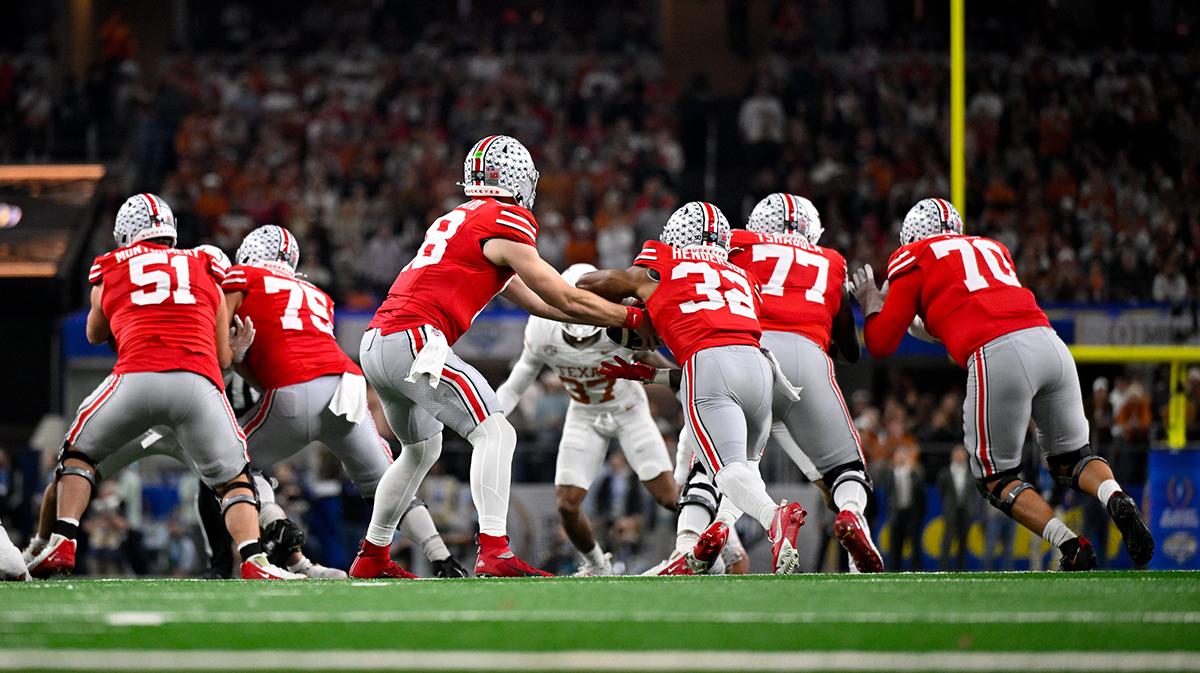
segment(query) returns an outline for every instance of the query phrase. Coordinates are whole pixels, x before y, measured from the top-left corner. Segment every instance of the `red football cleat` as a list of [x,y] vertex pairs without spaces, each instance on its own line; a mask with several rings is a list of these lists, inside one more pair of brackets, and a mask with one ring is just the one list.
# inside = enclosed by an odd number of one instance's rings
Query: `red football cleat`
[[670,562],[658,575],[663,576],[692,575],[705,574],[711,565],[720,555],[729,537],[729,529],[727,525],[718,521],[710,525],[698,539],[693,549]]
[[29,571],[32,576],[43,580],[55,574],[70,574],[73,570],[75,563],[76,541],[54,533],[50,540],[40,554],[36,556],[30,564]]
[[881,573],[884,569],[882,557],[867,532],[861,516],[849,510],[843,510],[835,517],[834,528],[835,534],[854,562],[856,568],[863,573]]
[[788,504],[782,500],[780,506],[777,510],[768,533],[773,544],[774,574],[791,574],[796,572],[799,564],[799,556],[796,546],[799,527],[803,525],[806,513],[799,503]]
[[304,575],[290,572],[269,562],[265,554],[261,553],[252,556],[241,564],[241,578],[245,580],[302,580],[309,579]]
[[475,569],[476,577],[553,577],[553,575],[533,567],[520,559],[509,548],[507,535],[503,537],[487,535],[482,533],[478,535],[479,543],[479,554]]
[[390,546],[384,546],[376,545],[364,539],[361,548],[349,570],[349,576],[353,578],[366,579],[382,578],[395,579],[418,579],[416,575],[405,570],[390,558]]

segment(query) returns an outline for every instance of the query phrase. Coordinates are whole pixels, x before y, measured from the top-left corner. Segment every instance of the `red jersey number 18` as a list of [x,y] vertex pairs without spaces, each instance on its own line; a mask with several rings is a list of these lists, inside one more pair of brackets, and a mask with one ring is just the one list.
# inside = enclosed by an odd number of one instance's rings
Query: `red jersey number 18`
[[417,269],[437,263],[442,259],[449,241],[455,234],[465,219],[467,213],[462,210],[454,210],[436,221],[428,228],[423,242],[417,255],[404,270]]

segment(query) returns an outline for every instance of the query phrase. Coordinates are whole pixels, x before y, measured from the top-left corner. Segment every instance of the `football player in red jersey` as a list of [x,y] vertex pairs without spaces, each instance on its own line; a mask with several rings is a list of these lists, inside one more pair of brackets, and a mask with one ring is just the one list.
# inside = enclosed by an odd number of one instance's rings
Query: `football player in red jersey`
[[916,204],[903,219],[900,248],[890,257],[884,289],[877,288],[869,265],[856,272],[850,286],[866,315],[865,342],[872,357],[883,358],[895,351],[907,329],[944,343],[951,357],[967,371],[968,388],[964,408],[965,444],[972,455],[971,466],[981,492],[991,504],[1061,550],[1063,570],[1086,570],[1096,566],[1095,550],[1085,538],[1078,538],[1054,514],[1035,486],[1019,478],[1021,453],[1030,417],[1036,426],[1036,438],[1058,482],[1097,497],[1108,509],[1135,564],[1146,565],[1154,553],[1154,541],[1132,498],[1122,490],[1104,459],[1092,453],[1076,367],[1069,350],[1055,332],[1030,291],[1020,285],[1010,253],[1002,244],[988,238],[964,235],[961,217],[953,205],[942,199],[925,199]]
[[242,577],[250,579],[285,579],[304,578],[269,564],[260,542],[257,514],[258,499],[249,476],[245,440],[224,395],[221,368],[231,362],[228,307],[219,285],[226,271],[213,257],[203,251],[174,249],[176,234],[171,208],[156,195],[138,194],[127,200],[118,213],[114,232],[119,249],[97,258],[88,277],[93,286],[86,330],[89,342],[114,344],[119,357],[112,373],[81,405],[64,441],[56,472],[57,516],[49,542],[29,567],[36,576],[70,572],[74,568],[75,536],[95,482],[95,465],[153,425],[171,427],[204,482],[220,494],[225,522],[243,557]]
[[[770,431],[773,391],[778,388],[797,400],[796,392],[778,370],[778,366],[760,344],[759,295],[743,269],[729,262],[730,227],[723,214],[712,203],[690,202],[671,215],[658,241],[649,241],[627,271],[607,270],[584,275],[577,285],[612,300],[641,299],[671,352],[681,365],[686,426],[719,490],[737,507],[757,520],[767,531],[773,545],[775,574],[795,573],[799,559],[795,541],[805,513],[798,503],[776,505],[768,494],[757,468]],[[713,549],[697,555],[704,568],[717,556],[728,532],[726,523],[717,520],[700,538],[715,538]]]
[[[261,226],[248,234],[236,253],[237,266],[230,268],[222,285],[231,313],[254,334],[245,351],[233,355],[240,374],[264,395],[242,418],[252,468],[260,470],[290,457],[313,441],[321,441],[340,461],[362,497],[370,504],[382,475],[392,463],[391,450],[378,433],[367,409],[366,382],[359,367],[342,351],[334,336],[333,301],[320,289],[294,274],[299,260],[298,242],[290,232],[275,225]],[[415,498],[404,518],[409,527],[420,526],[414,537],[423,546],[439,575],[466,576],[441,539],[424,504]],[[342,577],[346,574],[316,565],[302,555],[296,540],[287,569],[314,577]],[[264,531],[295,527],[275,502],[263,502],[259,522]],[[385,577],[415,577],[393,562],[384,568]],[[260,493],[270,489],[260,475]]]
[[531,212],[538,174],[527,149],[510,136],[489,136],[475,144],[464,163],[464,192],[472,199],[433,222],[415,258],[402,270],[363,337],[359,353],[363,371],[379,395],[389,424],[402,444],[402,452],[379,483],[368,533],[350,574],[356,577],[379,577],[399,518],[441,450],[441,431],[446,425],[472,444],[471,486],[480,526],[477,576],[546,576],[514,555],[507,542],[506,527],[512,458],[517,438],[486,378],[450,350],[480,312],[498,293],[533,314],[556,321],[634,328],[651,335],[641,309],[614,304],[570,285],[536,251],[537,224]]
[[796,402],[776,393],[773,409],[772,436],[802,469],[811,459],[838,510],[834,526],[835,534],[849,553],[853,567],[862,572],[883,572],[882,558],[873,543],[864,514],[871,488],[861,443],[835,377],[832,359],[827,355],[832,343],[847,362],[857,362],[861,350],[847,292],[843,287],[846,276],[846,260],[836,251],[816,245],[823,231],[815,206],[804,197],[778,193],[769,195],[756,205],[744,230],[732,231],[730,261],[746,270],[758,283],[763,302],[759,318],[763,329],[761,342],[778,360],[788,381],[804,390],[803,401]]

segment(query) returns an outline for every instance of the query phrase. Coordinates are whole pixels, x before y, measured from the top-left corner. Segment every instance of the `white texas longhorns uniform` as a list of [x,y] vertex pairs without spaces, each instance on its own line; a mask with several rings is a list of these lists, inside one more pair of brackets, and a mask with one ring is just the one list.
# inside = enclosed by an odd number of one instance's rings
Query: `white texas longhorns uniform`
[[507,380],[496,392],[506,415],[512,413],[525,389],[535,380],[543,365],[549,366],[559,377],[572,399],[566,417],[556,465],[555,484],[589,489],[603,465],[609,441],[617,438],[628,462],[641,481],[648,481],[673,468],[661,433],[650,413],[647,397],[642,384],[628,380],[607,378],[597,372],[599,365],[618,356],[631,361],[635,353],[614,343],[600,331],[581,347],[570,342],[561,323],[533,316],[526,325],[524,350]]

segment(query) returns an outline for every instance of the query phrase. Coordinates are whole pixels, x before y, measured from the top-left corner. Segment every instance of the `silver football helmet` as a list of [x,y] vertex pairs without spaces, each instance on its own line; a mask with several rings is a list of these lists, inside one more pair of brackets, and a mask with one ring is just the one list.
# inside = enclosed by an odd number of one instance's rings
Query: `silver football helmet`
[[964,228],[960,214],[949,201],[938,198],[928,198],[920,201],[910,209],[904,218],[900,233],[900,245],[907,245],[915,241],[946,233],[963,234]]
[[[564,332],[569,336],[575,339],[581,340],[589,338],[599,332],[602,328],[597,326],[569,323],[560,323]],[[579,278],[586,274],[597,271],[596,267],[590,264],[582,263],[572,265],[562,273],[563,279],[574,288]]]
[[694,201],[686,204],[672,214],[660,235],[660,241],[673,247],[680,248],[697,245],[711,246],[728,253],[731,233],[729,222],[717,206],[704,202]]
[[174,215],[168,204],[156,194],[142,193],[129,197],[117,213],[114,230],[114,237],[120,249],[139,242],[157,238],[170,238],[172,248],[177,238]]
[[810,200],[804,197],[781,193],[773,193],[761,200],[752,211],[746,226],[747,230],[759,233],[795,233],[803,235],[811,244],[816,245],[823,231],[817,210]]
[[237,264],[273,263],[285,265],[293,274],[298,266],[299,256],[299,247],[295,238],[288,230],[276,225],[264,225],[250,232],[245,238],[236,253]]
[[529,151],[518,141],[510,136],[497,135],[481,139],[469,152],[464,163],[464,180],[461,184],[467,196],[511,197],[521,206],[531,210],[533,206],[539,174],[535,167]]

